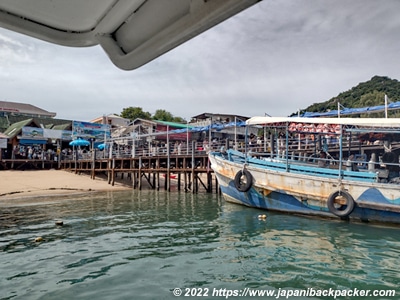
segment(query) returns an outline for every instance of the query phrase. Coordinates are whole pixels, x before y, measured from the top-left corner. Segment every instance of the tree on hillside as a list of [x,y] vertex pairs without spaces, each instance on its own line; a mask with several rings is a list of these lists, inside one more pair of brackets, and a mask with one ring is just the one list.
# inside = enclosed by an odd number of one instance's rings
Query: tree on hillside
[[359,103],[360,107],[366,107],[373,106],[382,105],[384,104],[385,94],[384,92],[379,92],[375,90],[372,92],[370,92],[365,94],[360,97]]
[[[369,107],[381,105],[384,105],[385,93],[383,92],[379,92],[375,90],[375,91],[362,95],[358,103],[359,107]],[[376,117],[384,117],[384,112],[378,112],[380,113],[375,112],[374,115]],[[370,114],[362,114],[359,116],[364,117],[370,117]]]
[[369,81],[360,83],[356,86],[347,91],[341,93],[327,101],[313,104],[301,111],[304,112],[325,112],[331,110],[336,110],[338,102],[344,107],[349,108],[357,108],[369,106],[382,105],[384,104],[384,95],[386,94],[392,102],[400,101],[400,82],[395,79],[391,79],[385,76],[374,76]]
[[154,120],[165,121],[172,122],[174,118],[172,114],[163,109],[159,109],[154,113],[153,118]]
[[181,117],[174,117],[173,122],[180,123],[186,123],[187,121]]
[[142,108],[140,107],[129,107],[123,109],[120,116],[124,118],[128,119],[132,121],[138,118],[144,119],[151,120],[151,114],[148,112],[144,112]]
[[158,109],[153,116],[154,121],[155,120],[171,122],[182,123],[186,123],[186,122],[183,118],[179,117],[175,117],[169,112],[163,109]]

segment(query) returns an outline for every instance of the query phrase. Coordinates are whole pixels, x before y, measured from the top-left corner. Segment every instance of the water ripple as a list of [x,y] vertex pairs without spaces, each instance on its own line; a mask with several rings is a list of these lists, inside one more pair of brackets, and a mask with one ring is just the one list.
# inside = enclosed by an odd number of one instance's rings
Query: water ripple
[[[61,201],[48,199],[45,203],[33,203],[28,206],[15,206],[3,207],[0,213],[0,261],[2,268],[0,275],[0,288],[4,299],[70,299],[79,295],[79,299],[132,299],[133,295],[139,299],[171,299],[173,287],[199,287],[237,289],[248,288],[278,288],[322,289],[337,288],[396,289],[400,282],[400,276],[397,271],[400,248],[400,228],[314,219],[270,213],[266,220],[259,220],[257,210],[221,202],[217,195],[200,195],[146,191],[133,191],[101,194],[68,199]],[[55,220],[63,220],[65,226],[56,226]],[[38,237],[42,238],[41,242],[34,241]]]

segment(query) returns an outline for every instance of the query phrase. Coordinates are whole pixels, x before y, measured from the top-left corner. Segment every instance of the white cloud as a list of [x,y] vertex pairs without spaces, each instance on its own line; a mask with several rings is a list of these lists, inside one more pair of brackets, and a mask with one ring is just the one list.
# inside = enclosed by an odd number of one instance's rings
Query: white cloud
[[69,48],[50,44],[0,29],[0,86],[2,100],[27,102],[57,113],[59,118],[88,120],[104,114],[121,112],[124,107],[138,106],[152,113],[159,109],[165,109],[174,115],[186,118],[205,112],[223,112],[250,116],[267,112],[272,115],[288,115],[313,103],[325,101],[376,75],[388,76],[400,80],[400,71],[397,63],[400,44],[397,37],[400,25],[398,14],[400,3],[396,0],[378,1],[372,0],[334,1],[312,0],[295,0],[275,1],[263,1],[140,68],[133,71],[123,71],[115,68],[100,47],[82,48]]

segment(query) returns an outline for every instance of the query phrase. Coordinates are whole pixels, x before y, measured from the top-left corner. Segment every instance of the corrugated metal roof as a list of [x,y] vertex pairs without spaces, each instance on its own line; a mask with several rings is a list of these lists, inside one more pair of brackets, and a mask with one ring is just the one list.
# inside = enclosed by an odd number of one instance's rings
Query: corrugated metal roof
[[56,125],[55,125],[50,129],[59,130],[71,130],[72,128],[72,122],[69,123]]
[[157,120],[153,120],[157,123],[164,125],[166,125],[177,128],[186,128],[190,127],[189,128],[193,127],[193,125],[184,124],[180,123],[164,121]]
[[207,112],[194,116],[192,116],[192,119],[208,119],[212,117],[213,119],[213,120],[218,118],[219,117],[224,118],[228,117],[235,118],[235,117],[241,119],[241,120],[245,120],[249,119],[249,117],[232,114],[226,114],[212,113],[208,113]]
[[39,127],[33,119],[31,119],[33,118],[22,121],[12,124],[9,128],[8,126],[7,130],[3,133],[9,137],[7,138],[13,138],[21,132],[22,128],[22,127],[27,126],[33,123],[34,124],[38,127]]
[[35,115],[42,116],[55,117],[57,113],[47,111],[36,106],[30,104],[24,103],[14,102],[4,101],[0,101],[0,112],[4,112],[20,114],[28,114],[33,116]]
[[[50,118],[51,117],[34,117],[35,122],[40,125],[41,123],[45,128],[52,129],[60,129],[62,130],[67,129],[67,130],[72,128],[72,121],[70,120]],[[13,125],[12,124],[27,120],[32,118],[22,115],[9,115],[11,116],[6,116],[0,117],[0,132],[3,132],[7,130],[9,126]]]

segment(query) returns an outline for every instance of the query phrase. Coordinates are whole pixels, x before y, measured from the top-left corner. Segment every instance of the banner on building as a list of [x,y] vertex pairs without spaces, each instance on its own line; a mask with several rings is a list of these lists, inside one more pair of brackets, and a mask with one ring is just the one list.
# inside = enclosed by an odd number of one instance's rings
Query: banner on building
[[21,132],[22,137],[27,138],[44,138],[44,131],[42,128],[25,126],[26,127],[22,127],[22,134]]
[[58,130],[42,128],[35,127],[24,126],[21,131],[21,135],[20,139],[29,140],[29,139],[38,140],[54,139],[63,140],[72,140],[72,131],[66,130]]
[[7,139],[4,139],[0,138],[0,148],[2,148],[6,149],[7,147]]
[[73,121],[72,128],[72,133],[73,137],[79,137],[88,139],[89,138],[101,139],[102,140],[106,137],[107,139],[110,138],[110,125],[106,124],[101,124],[86,122],[77,121]]

